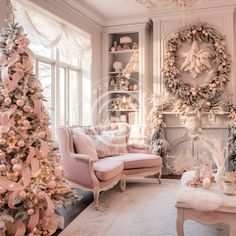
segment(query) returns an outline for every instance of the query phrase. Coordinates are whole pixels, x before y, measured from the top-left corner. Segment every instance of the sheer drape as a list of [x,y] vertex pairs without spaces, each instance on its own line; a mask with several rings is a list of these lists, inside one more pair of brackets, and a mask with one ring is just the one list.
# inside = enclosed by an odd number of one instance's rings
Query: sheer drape
[[69,55],[72,57],[78,58],[84,56],[86,53],[86,59],[91,53],[91,39],[90,35],[83,31],[52,16],[48,13],[40,8],[24,0],[12,0],[12,3],[16,9],[15,16],[16,14],[16,20],[23,26],[24,30],[29,36],[32,42],[35,44],[43,45],[47,48],[59,47],[61,52],[63,53],[65,57]]

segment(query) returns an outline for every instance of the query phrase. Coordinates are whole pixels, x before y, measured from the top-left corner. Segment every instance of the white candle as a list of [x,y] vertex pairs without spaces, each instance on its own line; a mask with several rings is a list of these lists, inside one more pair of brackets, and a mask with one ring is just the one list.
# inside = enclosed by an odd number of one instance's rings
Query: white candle
[[211,184],[211,179],[208,177],[204,177],[203,180],[202,185],[203,183],[203,188],[205,189],[209,189],[209,188]]

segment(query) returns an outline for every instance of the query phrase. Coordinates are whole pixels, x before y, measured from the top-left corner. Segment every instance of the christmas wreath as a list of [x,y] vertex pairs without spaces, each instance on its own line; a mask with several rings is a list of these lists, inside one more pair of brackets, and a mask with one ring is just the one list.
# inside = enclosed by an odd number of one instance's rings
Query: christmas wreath
[[[174,96],[183,100],[186,105],[194,107],[199,107],[199,104],[203,104],[211,108],[211,104],[217,97],[221,96],[228,81],[231,68],[231,60],[226,48],[226,43],[223,35],[215,29],[202,23],[199,23],[188,26],[181,30],[173,34],[173,35],[167,42],[164,68],[165,88]],[[193,85],[181,81],[180,76],[183,71],[189,73],[192,78],[196,78],[205,71],[211,68],[211,64],[215,67],[211,71],[211,76],[207,84]],[[177,63],[179,49],[186,43],[193,44],[190,52],[182,54],[185,59],[181,68]],[[198,48],[198,45],[203,43],[207,44],[208,52]]]

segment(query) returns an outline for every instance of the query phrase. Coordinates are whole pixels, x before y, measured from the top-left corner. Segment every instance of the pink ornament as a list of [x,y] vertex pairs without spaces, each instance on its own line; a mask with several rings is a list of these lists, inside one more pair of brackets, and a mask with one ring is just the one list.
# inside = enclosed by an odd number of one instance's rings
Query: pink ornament
[[23,199],[25,199],[27,195],[27,193],[23,190],[19,193],[19,197]]
[[3,194],[7,192],[7,189],[5,187],[1,186],[0,187],[0,194]]
[[25,103],[23,99],[18,99],[16,102],[17,106],[21,107],[24,106]]
[[7,166],[5,164],[1,164],[0,167],[0,171],[4,171],[7,170]]
[[13,165],[18,163],[20,161],[16,158],[12,158],[14,159],[11,159],[11,164]]
[[48,182],[48,188],[52,188],[51,189],[56,187],[56,182],[52,180]]
[[8,132],[9,137],[10,136],[11,137],[15,135],[15,131],[11,130]]
[[21,119],[23,121],[27,119],[27,117],[26,116],[22,116]]
[[58,180],[59,179],[62,177],[62,170],[59,168],[55,168],[54,171],[55,176]]
[[25,146],[25,142],[23,140],[19,140],[21,141],[18,141],[17,145],[20,147],[24,147]]
[[46,132],[42,131],[41,132],[40,131],[38,135],[39,137],[40,138],[44,138],[45,137],[45,133]]
[[42,191],[38,193],[37,194],[38,199],[43,199],[45,195],[46,194]]
[[4,152],[0,152],[0,159],[1,159],[5,158],[6,154]]
[[12,169],[14,172],[18,172],[22,170],[22,165],[20,164],[17,164],[13,165]]
[[12,101],[10,97],[6,97],[4,101],[4,102],[6,105],[10,105]]
[[34,213],[34,209],[32,208],[27,211],[28,215],[33,215]]
[[30,122],[28,120],[24,120],[23,122],[23,126],[30,126]]
[[31,106],[27,104],[23,107],[23,110],[26,112],[30,112],[31,110]]
[[1,140],[0,138],[0,145],[5,145],[6,144],[6,140],[2,138]]

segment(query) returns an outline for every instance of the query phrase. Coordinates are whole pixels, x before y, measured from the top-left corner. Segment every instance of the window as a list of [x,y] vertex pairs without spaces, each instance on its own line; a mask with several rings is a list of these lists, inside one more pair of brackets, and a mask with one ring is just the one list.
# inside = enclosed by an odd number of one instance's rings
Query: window
[[[88,100],[90,103],[91,92],[90,94],[91,86],[89,78],[82,78],[83,74],[81,70],[79,60],[75,58],[67,58],[62,56],[59,49],[47,49],[40,45],[38,46],[31,42],[30,48],[32,49],[35,54],[35,72],[42,85],[44,98],[45,98],[44,104],[51,117],[51,127],[54,132],[56,126],[63,125],[67,125],[71,126],[76,125],[81,125],[90,120],[90,110],[87,106]],[[82,116],[83,110],[82,102],[84,99],[86,106],[85,112],[87,117]]]
[[90,80],[91,48],[91,35],[83,30],[68,23],[47,11],[47,9],[42,9],[35,4],[28,1],[11,0],[16,10],[15,15],[17,22],[21,22],[21,24],[31,41],[29,46],[35,55],[35,73],[42,85],[45,99],[44,105],[51,116],[51,127],[54,132],[56,126],[61,125],[81,125],[90,124],[91,118],[91,85]]

